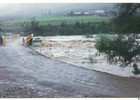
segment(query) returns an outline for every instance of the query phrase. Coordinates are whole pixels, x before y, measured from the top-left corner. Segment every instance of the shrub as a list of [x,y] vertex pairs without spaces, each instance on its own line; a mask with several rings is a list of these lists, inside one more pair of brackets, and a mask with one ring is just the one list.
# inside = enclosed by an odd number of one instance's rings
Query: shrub
[[137,64],[134,63],[133,66],[134,70],[132,72],[135,74],[140,74],[140,70],[137,68]]
[[112,36],[112,37],[108,35],[102,35],[104,34],[98,36],[96,41],[95,42],[95,48],[101,53],[103,53],[107,55],[107,56],[110,61],[110,62],[114,62],[117,63],[118,61],[122,63],[124,67],[133,62],[140,59],[139,56],[140,54],[139,45],[136,45],[137,41],[135,40],[134,35],[129,35],[129,36],[124,35]]
[[97,63],[96,55],[91,54],[90,53],[88,58],[90,62],[91,63]]

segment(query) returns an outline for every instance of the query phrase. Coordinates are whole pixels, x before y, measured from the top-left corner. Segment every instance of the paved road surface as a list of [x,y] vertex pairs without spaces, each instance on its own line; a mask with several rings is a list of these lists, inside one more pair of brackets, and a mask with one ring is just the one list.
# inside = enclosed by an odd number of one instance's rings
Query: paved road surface
[[27,47],[22,46],[22,38],[19,39],[8,43],[7,42],[6,46],[0,46],[0,97],[140,97],[140,79],[129,78],[125,78],[112,75],[85,69],[70,65],[59,61],[55,61],[50,59]]

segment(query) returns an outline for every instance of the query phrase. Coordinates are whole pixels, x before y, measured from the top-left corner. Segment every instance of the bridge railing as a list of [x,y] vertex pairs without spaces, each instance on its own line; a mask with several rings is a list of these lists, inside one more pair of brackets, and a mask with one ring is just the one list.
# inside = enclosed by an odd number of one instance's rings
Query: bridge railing
[[28,35],[28,36],[23,38],[23,45],[32,45],[33,35],[34,34],[32,34]]
[[20,34],[16,34],[18,35],[6,36],[5,38],[6,42],[8,42],[19,38],[20,36]]

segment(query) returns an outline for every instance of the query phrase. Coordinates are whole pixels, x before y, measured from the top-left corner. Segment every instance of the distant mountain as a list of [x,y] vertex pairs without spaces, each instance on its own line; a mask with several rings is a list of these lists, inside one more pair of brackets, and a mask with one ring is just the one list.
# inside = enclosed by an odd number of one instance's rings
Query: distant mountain
[[27,17],[40,15],[44,14],[48,14],[49,10],[50,12],[51,10],[52,14],[63,14],[68,13],[66,12],[72,10],[75,11],[87,11],[97,9],[111,9],[113,8],[113,4],[111,3],[58,3],[54,4],[53,2],[53,4],[49,3],[26,3],[28,4],[24,3],[25,4],[20,3],[16,3],[14,4],[7,4],[4,6],[0,8],[0,16],[7,17]]

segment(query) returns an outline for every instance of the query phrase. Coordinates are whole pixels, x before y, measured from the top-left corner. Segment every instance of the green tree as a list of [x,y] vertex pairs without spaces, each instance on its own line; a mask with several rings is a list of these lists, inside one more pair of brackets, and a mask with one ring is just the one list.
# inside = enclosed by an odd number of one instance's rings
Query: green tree
[[140,45],[139,41],[140,37],[139,32],[140,34],[140,4],[136,4],[127,3],[123,4],[117,4],[117,6],[116,6],[118,9],[117,15],[113,20],[113,28],[114,30],[118,35],[112,37],[108,36],[99,36],[96,42],[95,48],[96,47],[99,51],[99,52],[107,54],[108,58],[113,62],[122,62],[123,65],[126,66],[129,64],[134,63],[136,64],[139,60],[140,62]]
[[139,29],[140,25],[140,3],[125,3],[123,4],[117,4],[116,6],[118,9],[117,16],[113,19],[114,25],[114,30],[118,33],[122,33],[126,34],[131,33],[140,33],[140,27]]
[[[31,24],[27,24],[24,28],[25,30],[24,31],[28,33],[34,33],[34,35],[40,35],[43,31],[42,27],[40,27],[39,22],[40,21],[36,21],[34,18],[30,23]],[[24,25],[23,24],[23,26],[24,26]]]

